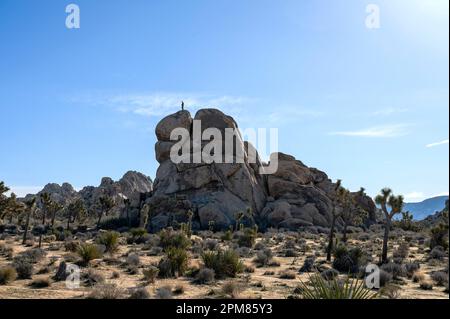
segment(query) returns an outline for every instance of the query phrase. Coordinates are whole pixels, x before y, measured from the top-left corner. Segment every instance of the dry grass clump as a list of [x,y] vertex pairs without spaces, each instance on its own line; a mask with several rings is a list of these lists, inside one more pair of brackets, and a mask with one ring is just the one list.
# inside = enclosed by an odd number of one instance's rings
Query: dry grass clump
[[14,267],[9,266],[5,266],[5,267],[0,268],[0,285],[6,285],[14,281],[17,277],[17,273]]

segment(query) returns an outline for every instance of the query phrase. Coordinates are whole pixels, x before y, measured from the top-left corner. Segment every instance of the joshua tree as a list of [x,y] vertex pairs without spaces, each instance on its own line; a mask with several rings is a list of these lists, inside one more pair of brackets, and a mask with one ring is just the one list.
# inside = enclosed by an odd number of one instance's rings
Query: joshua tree
[[63,209],[63,206],[60,204],[54,201],[52,201],[52,203],[49,208],[49,212],[51,216],[51,228],[54,228],[55,218],[56,220],[56,214]]
[[78,199],[68,204],[70,205],[66,206],[67,218],[67,230],[71,229],[70,228],[70,224],[74,222],[75,222],[76,219],[80,219],[81,217],[85,215],[86,211],[84,203],[82,199]]
[[3,215],[7,205],[7,197],[3,194],[9,191],[9,188],[5,185],[3,181],[0,181],[0,216],[2,216]]
[[27,238],[31,215],[33,214],[36,208],[36,199],[34,196],[34,198],[26,202],[26,210],[27,214],[25,227],[25,231],[24,231],[22,244],[25,244]]
[[49,209],[52,204],[53,200],[52,202],[51,195],[48,193],[42,193],[41,195],[40,193],[40,198],[42,205],[42,225],[45,226],[46,220],[46,216],[49,212]]
[[327,261],[331,261],[331,253],[332,255],[334,236],[336,219],[340,216],[338,212],[337,207],[342,200],[344,193],[343,189],[344,190],[341,186],[341,180],[337,180],[335,187],[335,197],[333,201],[332,216],[332,221],[329,236],[329,241],[327,249]]
[[240,223],[241,223],[241,221],[244,217],[245,216],[243,212],[241,211],[236,214],[236,224],[235,231],[238,231]]
[[[376,196],[375,201],[378,205],[380,205],[385,217],[385,228],[383,242],[382,254],[381,259],[381,263],[387,263],[388,242],[390,229],[392,224],[392,220],[395,215],[401,213],[403,208],[404,203],[404,199],[402,195],[397,196],[393,195],[392,190],[388,188],[382,189],[380,194]],[[388,212],[388,205],[390,209]]]
[[130,212],[131,200],[126,197],[123,198],[125,208],[124,206],[127,222],[129,228],[131,225],[130,216]]
[[24,204],[18,201],[16,196],[13,192],[10,197],[5,200],[4,207],[2,211],[0,211],[0,220],[2,220],[6,218],[9,218],[9,223],[12,223],[14,216],[18,216],[20,214],[24,211]]
[[99,229],[100,228],[101,220],[104,215],[107,215],[114,206],[114,202],[112,198],[111,197],[107,195],[102,195],[104,196],[99,197],[99,207],[98,214],[97,229]]

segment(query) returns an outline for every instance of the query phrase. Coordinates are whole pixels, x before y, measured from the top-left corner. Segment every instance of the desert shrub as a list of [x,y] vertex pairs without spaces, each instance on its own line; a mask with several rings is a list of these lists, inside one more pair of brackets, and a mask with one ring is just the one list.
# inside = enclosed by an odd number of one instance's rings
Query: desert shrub
[[449,245],[449,234],[448,225],[441,224],[431,229],[431,235],[430,242],[429,244],[431,249],[433,249],[438,246],[442,247],[444,251],[448,249]]
[[116,279],[120,278],[120,273],[117,271],[113,271],[112,276],[111,274],[111,279]]
[[229,249],[229,250],[213,252],[207,252],[202,255],[202,259],[205,266],[207,268],[213,269],[217,278],[234,277],[239,273],[243,271],[244,267],[242,262],[239,258],[238,254],[233,250]]
[[266,249],[259,251],[258,251],[254,260],[254,263],[260,267],[263,267],[269,265],[273,258],[273,254],[271,250],[272,249],[267,248]]
[[119,244],[119,239],[120,235],[118,232],[112,231],[107,231],[109,232],[102,233],[99,237],[97,241],[100,244],[105,246],[105,251],[109,253],[113,253],[117,251]]
[[379,275],[380,283],[380,287],[384,287],[389,283],[391,282],[393,278],[392,274],[382,269],[380,269]]
[[144,276],[144,280],[150,283],[154,283],[159,273],[159,269],[158,268],[154,266],[150,266],[142,271],[142,272]]
[[134,228],[130,230],[130,235],[132,236],[128,238],[127,241],[128,244],[134,244],[132,243],[140,244],[145,242],[148,238],[148,234],[146,229],[144,228]]
[[17,256],[19,258],[25,259],[31,263],[37,263],[41,261],[46,255],[47,253],[42,249],[38,248],[35,248],[24,251]]
[[290,249],[285,249],[284,252],[284,256],[287,257],[297,257],[298,255],[296,251],[295,250],[295,249],[288,248]]
[[445,249],[441,246],[435,246],[431,251],[429,255],[430,258],[433,259],[442,260],[446,255]]
[[408,277],[408,278],[412,278],[413,274],[419,270],[420,268],[420,264],[417,262],[410,262],[412,263],[407,263],[404,265],[406,273]]
[[348,250],[345,245],[340,245],[334,250],[334,255],[333,268],[341,272],[350,273],[357,273],[360,267],[363,262],[363,258],[364,254],[361,248],[357,247]]
[[199,270],[199,271],[195,277],[195,278],[194,282],[198,284],[205,284],[213,282],[215,278],[215,271],[212,269],[207,268],[203,268]]
[[95,286],[93,290],[89,296],[88,295],[88,299],[120,299],[123,294],[123,291],[114,284],[102,284]]
[[170,229],[164,229],[166,230],[162,230],[159,234],[160,240],[160,246],[166,251],[170,249],[171,248],[186,249],[191,245],[191,241],[190,240],[186,235],[185,233],[181,232],[174,231]]
[[78,241],[74,241],[70,240],[72,241],[66,241],[64,244],[65,250],[71,252],[77,252],[78,249],[80,244]]
[[182,275],[186,272],[188,265],[188,255],[185,249],[172,247],[167,250],[166,256],[161,259],[158,265],[159,271],[159,276],[163,278],[176,277]]
[[90,269],[88,272],[83,275],[84,284],[89,287],[96,286],[96,285],[105,283],[105,279],[103,275],[101,273]]
[[312,272],[314,269],[315,257],[307,257],[304,262],[303,266],[300,268],[299,272],[301,273],[308,272]]
[[291,280],[296,279],[296,273],[290,270],[284,270],[279,273],[279,278],[282,279],[287,279]]
[[146,288],[145,287],[141,287],[133,290],[129,298],[130,299],[149,299],[151,298],[150,294]]
[[89,264],[92,260],[97,259],[102,257],[102,253],[101,250],[98,245],[86,243],[82,243],[84,244],[80,244],[77,250],[77,253],[81,259],[82,264],[86,266],[89,265]]
[[30,285],[32,288],[39,289],[46,288],[51,286],[51,282],[49,278],[40,278],[32,281]]
[[32,277],[34,268],[33,263],[31,263],[28,259],[24,258],[16,257],[13,262],[13,266],[15,269],[17,273],[19,279],[29,279]]
[[433,288],[433,286],[431,282],[427,280],[424,280],[419,283],[419,285],[420,289],[425,290],[432,290]]
[[349,278],[344,282],[339,281],[337,278],[329,281],[325,280],[321,275],[310,276],[309,284],[300,281],[299,291],[304,299],[373,299],[377,297],[377,294],[372,292],[365,287],[365,282],[362,280],[351,279]]
[[122,217],[118,218],[112,218],[106,219],[102,221],[99,227],[99,229],[108,230],[117,230],[121,228],[132,227],[137,227],[139,222],[137,219],[131,219],[131,225],[129,224],[129,220],[125,217]]
[[380,294],[383,296],[387,297],[389,299],[397,299],[400,297],[400,293],[401,289],[399,286],[391,284],[390,284],[388,285],[387,285],[380,290]]
[[140,256],[135,253],[130,253],[127,257],[126,259],[126,263],[129,269],[135,268],[139,266],[141,262],[140,261]]
[[14,267],[6,266],[1,268],[0,269],[0,285],[6,285],[14,281],[17,277],[17,273],[15,268]]
[[447,273],[440,271],[436,271],[438,272],[433,272],[431,275],[431,279],[435,282],[437,286],[444,286],[447,284],[448,284],[449,279],[449,275]]
[[401,277],[405,277],[406,276],[406,272],[402,265],[395,263],[391,262],[381,266],[381,269],[389,273],[393,276],[393,279],[397,279]]
[[216,250],[218,246],[218,241],[215,239],[206,239],[203,243],[204,248],[208,250]]
[[399,245],[399,246],[393,253],[393,257],[396,258],[404,259],[408,257],[409,255],[409,250],[410,248],[408,243],[404,242]]
[[165,286],[161,287],[156,290],[155,297],[157,299],[171,299],[173,295],[172,292],[172,288],[169,286]]
[[245,247],[252,248],[255,243],[255,242],[257,235],[255,230],[253,229],[246,229],[238,235],[238,245],[241,247]]
[[229,241],[232,240],[233,236],[233,234],[231,230],[227,230],[221,237],[221,240],[225,241]]
[[321,276],[326,280],[332,280],[338,277],[339,276],[339,272],[337,270],[333,269],[328,269],[321,272]]
[[240,293],[242,292],[243,288],[240,284],[234,281],[228,281],[224,283],[222,287],[222,291],[224,294],[229,296],[234,299],[238,298]]

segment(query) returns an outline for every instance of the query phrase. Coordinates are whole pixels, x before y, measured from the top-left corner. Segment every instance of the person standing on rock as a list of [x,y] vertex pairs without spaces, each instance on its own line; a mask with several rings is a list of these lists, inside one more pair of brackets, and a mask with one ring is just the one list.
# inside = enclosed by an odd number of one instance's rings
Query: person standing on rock
[[181,103],[181,107],[182,111],[184,111],[184,107],[185,105],[183,100]]

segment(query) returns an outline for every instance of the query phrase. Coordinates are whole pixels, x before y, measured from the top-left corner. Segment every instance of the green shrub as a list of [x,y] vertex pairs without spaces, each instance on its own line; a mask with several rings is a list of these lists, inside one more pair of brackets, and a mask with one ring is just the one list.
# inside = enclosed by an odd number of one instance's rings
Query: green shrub
[[162,230],[159,234],[160,240],[160,246],[166,251],[170,250],[172,248],[176,248],[185,250],[186,249],[191,245],[191,241],[190,240],[184,233],[175,231],[168,229],[164,229],[166,230]]
[[339,245],[335,248],[334,255],[333,268],[341,272],[348,273],[356,273],[358,272],[363,261],[362,259],[364,254],[361,248],[357,247],[348,250],[345,245]]
[[159,271],[159,276],[164,278],[181,276],[185,273],[188,267],[188,255],[185,249],[171,247],[166,251],[166,256],[162,258],[158,265]]
[[89,265],[89,264],[92,260],[97,259],[102,257],[102,253],[100,249],[97,245],[93,244],[83,243],[84,244],[80,244],[77,250],[77,254],[80,256],[83,265]]
[[202,259],[205,267],[214,270],[216,278],[235,277],[239,273],[243,272],[244,266],[238,255],[235,251],[230,249],[231,250],[212,252],[207,252],[202,255]]
[[238,245],[241,247],[245,247],[252,248],[255,243],[255,242],[257,235],[255,230],[253,229],[245,229],[238,237]]
[[6,285],[14,281],[17,277],[17,273],[14,267],[6,266],[1,268],[0,269],[0,285]]
[[17,273],[19,279],[29,279],[32,277],[34,268],[33,263],[28,260],[27,258],[23,258],[19,256],[14,259],[13,263],[13,267],[14,267]]
[[105,246],[105,248],[106,252],[113,253],[117,251],[118,250],[120,233],[113,231],[108,231],[108,232],[101,234],[97,241],[98,241],[98,243]]

